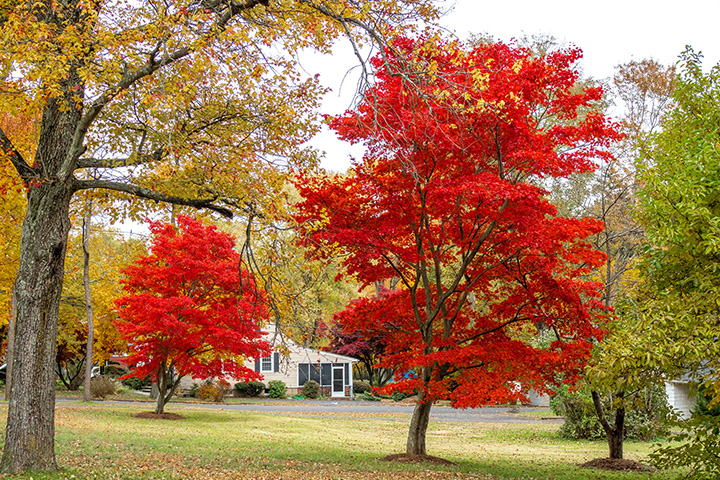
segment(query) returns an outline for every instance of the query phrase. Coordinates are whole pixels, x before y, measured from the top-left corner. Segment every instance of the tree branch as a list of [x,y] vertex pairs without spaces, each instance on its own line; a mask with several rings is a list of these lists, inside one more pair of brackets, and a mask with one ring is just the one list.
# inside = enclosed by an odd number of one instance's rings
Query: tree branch
[[110,168],[136,166],[144,164],[153,161],[160,161],[165,153],[165,149],[157,149],[151,154],[135,154],[125,158],[112,158],[104,159],[92,157],[85,157],[78,159],[76,168],[80,169],[85,168]]
[[2,128],[0,126],[0,155],[6,156],[10,161],[24,182],[25,182],[36,174],[31,167],[17,150],[11,141],[6,135]]
[[155,201],[179,205],[189,206],[200,209],[208,209],[216,212],[227,218],[233,218],[233,212],[229,209],[212,203],[218,198],[208,199],[190,199],[166,195],[144,188],[119,182],[103,180],[75,180],[74,185],[75,191],[86,189],[104,189],[127,193],[139,197]]
[[[78,159],[84,150],[83,145],[85,137],[90,127],[103,109],[120,93],[126,90],[132,85],[143,78],[151,75],[161,68],[174,63],[194,52],[193,45],[187,45],[157,59],[155,53],[149,56],[148,62],[142,67],[126,73],[124,77],[115,85],[109,88],[90,105],[76,127],[71,146],[68,155],[59,171],[58,177],[62,181],[70,177],[75,169]],[[258,5],[268,5],[270,0],[242,0],[240,1],[231,1],[228,9],[223,12],[212,27],[208,29],[206,33],[197,37],[197,42],[203,37],[211,37],[224,31],[229,21],[235,16],[244,11],[249,10]]]

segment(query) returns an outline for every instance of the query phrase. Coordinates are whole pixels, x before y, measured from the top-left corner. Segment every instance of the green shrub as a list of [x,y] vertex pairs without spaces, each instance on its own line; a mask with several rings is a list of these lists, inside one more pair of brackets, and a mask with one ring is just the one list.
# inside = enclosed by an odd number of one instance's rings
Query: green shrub
[[199,388],[199,384],[195,382],[193,382],[189,391],[188,394],[189,397],[197,397],[197,393]]
[[392,393],[391,397],[393,401],[398,402],[399,402],[407,398],[417,394],[417,392],[403,392],[397,391]]
[[241,396],[252,397],[257,397],[262,394],[265,390],[265,384],[261,382],[255,381],[251,381],[249,382],[237,382],[234,386]]
[[[575,391],[571,392],[566,388],[560,388],[551,401],[551,405],[556,415],[564,416],[565,422],[560,428],[561,437],[572,439],[606,439],[606,434],[598,419],[590,392],[585,386]],[[668,430],[664,422],[668,409],[667,400],[662,386],[657,385],[645,388],[632,399],[634,404],[627,406],[625,420],[625,438],[646,441],[666,434]],[[611,425],[614,424],[613,411],[611,404],[611,398],[607,395],[603,395],[602,399],[605,412]]]
[[363,393],[370,392],[372,391],[372,387],[368,382],[362,381],[353,381],[353,391],[355,395],[359,395]]
[[287,388],[286,384],[282,381],[278,380],[273,380],[268,383],[268,387],[269,391],[268,396],[275,399],[282,399],[286,398],[287,392]]
[[90,384],[90,392],[92,397],[95,398],[103,399],[111,395],[115,394],[115,383],[111,378],[103,376],[96,376],[91,379]]
[[126,386],[133,390],[141,390],[145,387],[151,384],[149,376],[142,379],[137,377],[131,377],[123,379],[121,382]]
[[304,384],[303,389],[303,395],[307,398],[311,399],[315,399],[319,398],[320,394],[320,385],[316,381],[310,380]]
[[367,401],[381,401],[381,398],[372,394],[371,392],[364,392],[356,396],[360,399]]

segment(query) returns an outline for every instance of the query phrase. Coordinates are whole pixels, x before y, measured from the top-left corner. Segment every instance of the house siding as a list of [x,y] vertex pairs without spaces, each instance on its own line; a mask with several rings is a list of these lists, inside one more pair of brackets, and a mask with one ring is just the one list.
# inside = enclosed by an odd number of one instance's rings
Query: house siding
[[689,418],[695,405],[695,395],[691,392],[689,383],[683,382],[666,382],[666,391],[670,407],[679,412],[682,418]]
[[[301,388],[298,384],[298,365],[302,363],[329,363],[337,365],[341,364],[345,365],[345,396],[352,396],[352,365],[358,361],[353,358],[301,347],[289,341],[286,346],[288,350],[288,356],[281,355],[277,352],[273,352],[273,372],[260,372],[260,362],[253,359],[245,361],[246,367],[259,373],[263,376],[263,382],[267,385],[269,381],[278,380],[283,381],[287,386],[289,395],[301,394]],[[184,391],[189,391],[194,383],[202,383],[205,379],[186,376],[181,379],[179,390]],[[237,384],[238,379],[227,379],[231,385]],[[271,331],[266,338],[270,340],[274,338],[274,331]]]

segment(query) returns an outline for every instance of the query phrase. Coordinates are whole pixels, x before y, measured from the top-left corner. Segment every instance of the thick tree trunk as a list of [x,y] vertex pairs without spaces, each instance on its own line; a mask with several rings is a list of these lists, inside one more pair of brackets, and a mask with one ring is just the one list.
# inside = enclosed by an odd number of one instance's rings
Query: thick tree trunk
[[16,286],[18,303],[13,357],[12,388],[9,405],[5,444],[0,467],[2,473],[14,473],[30,470],[57,470],[54,452],[55,363],[59,305],[62,287],[65,254],[70,223],[68,216],[70,199],[73,191],[66,185],[60,185],[50,178],[46,183],[36,186],[31,186],[28,195],[28,208],[22,229],[21,256]]
[[407,454],[415,454],[426,455],[426,436],[432,404],[431,402],[423,402],[422,394],[420,394],[413,413],[407,438],[406,451]]
[[6,353],[6,369],[5,400],[9,401],[12,384],[12,368],[13,364],[12,359],[14,348],[15,330],[16,322],[17,302],[15,285],[13,284],[11,296],[11,308],[8,329]]
[[618,429],[616,424],[616,428],[612,432],[607,434],[607,438],[609,449],[609,458],[614,459],[623,459],[624,432],[624,426]]

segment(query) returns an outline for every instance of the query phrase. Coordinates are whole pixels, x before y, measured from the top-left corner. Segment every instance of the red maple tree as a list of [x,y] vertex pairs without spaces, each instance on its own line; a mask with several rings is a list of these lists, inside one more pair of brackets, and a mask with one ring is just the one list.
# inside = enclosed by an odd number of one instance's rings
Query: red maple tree
[[603,95],[600,88],[579,88],[574,64],[582,55],[574,48],[539,57],[526,49],[500,43],[463,44],[425,36],[418,40],[403,38],[374,61],[377,81],[357,110],[331,121],[331,126],[346,140],[365,143],[366,155],[344,176],[299,178],[297,185],[304,198],[297,214],[313,241],[325,246],[327,254],[342,253],[347,271],[366,284],[395,278],[401,287],[392,295],[373,300],[375,315],[348,316],[347,330],[379,331],[390,317],[396,328],[384,330],[386,352],[382,366],[396,369],[396,380],[385,391],[419,391],[407,441],[407,454],[426,454],[425,437],[432,401],[446,397],[458,408],[523,399],[528,387],[547,392],[562,373],[567,380],[579,372],[590,350],[590,339],[603,335],[598,327],[602,314],[597,284],[586,278],[591,269],[602,264],[604,256],[583,239],[600,230],[600,224],[594,220],[558,217],[556,208],[547,201],[541,179],[594,170],[597,157],[608,157],[606,146],[620,137],[614,124],[591,108]]
[[[260,380],[259,374],[244,366],[245,358],[258,358],[269,355],[270,345],[264,340],[258,323],[267,318],[264,295],[257,288],[247,271],[239,269],[239,255],[234,249],[234,240],[231,235],[218,231],[214,225],[205,226],[188,216],[178,216],[177,226],[155,222],[150,227],[153,237],[150,255],[141,258],[121,272],[127,277],[122,283],[126,295],[115,302],[119,319],[116,324],[131,353],[127,363],[136,366],[130,375],[142,378],[148,375],[158,384],[159,392],[155,413],[161,414],[183,376],[206,377],[227,377],[246,380]],[[175,380],[173,386],[167,389],[171,377]]]

